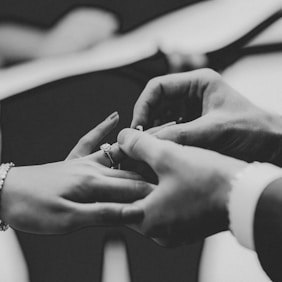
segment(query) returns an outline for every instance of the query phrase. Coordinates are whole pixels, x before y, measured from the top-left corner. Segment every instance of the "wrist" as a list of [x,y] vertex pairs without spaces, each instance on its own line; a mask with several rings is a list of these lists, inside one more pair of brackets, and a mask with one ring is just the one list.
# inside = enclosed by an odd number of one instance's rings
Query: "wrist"
[[[1,197],[1,219],[4,220],[7,224],[11,224],[13,222],[13,218],[14,218],[22,212],[20,205],[20,201],[16,202],[18,201],[15,199],[19,199],[19,192],[23,191],[20,186],[23,180],[23,179],[19,173],[20,170],[21,172],[21,167],[13,167],[9,172],[7,176],[2,190]],[[15,216],[16,212],[18,214]],[[17,202],[17,205],[14,204]]]

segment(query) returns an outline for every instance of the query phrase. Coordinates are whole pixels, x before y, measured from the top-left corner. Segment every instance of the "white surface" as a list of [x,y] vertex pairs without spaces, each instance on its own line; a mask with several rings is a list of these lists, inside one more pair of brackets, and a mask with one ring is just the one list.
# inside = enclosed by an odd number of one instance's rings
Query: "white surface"
[[282,50],[281,52],[257,55],[249,56],[239,61],[224,72],[224,76],[225,80],[254,103],[266,109],[277,111],[282,115]]
[[0,282],[30,282],[29,278],[27,266],[20,246],[14,231],[10,229],[5,232],[0,232],[0,276],[1,274]]
[[130,272],[128,260],[126,247],[123,241],[119,240],[114,240],[114,239],[107,242],[104,247],[104,253],[102,273],[102,277],[101,282],[130,282]]
[[239,245],[233,236],[229,232],[225,232],[206,239],[205,246],[202,255],[199,278],[199,282],[270,282],[269,279],[260,267],[256,254],[252,251],[246,249]]
[[117,67],[143,59],[155,53],[159,48],[169,53],[173,52],[204,53],[212,51],[222,47],[234,41],[249,31],[282,7],[282,0],[214,0],[196,4],[171,13],[147,24],[132,32],[125,35],[115,37],[98,45],[92,50],[77,54],[52,58],[25,64],[0,71],[0,100],[7,97],[48,82],[75,75]]
[[[268,282],[270,281],[263,271],[255,253],[241,247],[229,232],[226,232],[221,234],[211,237],[206,240],[199,274],[199,282]],[[224,74],[225,80],[247,97],[253,102],[262,107],[270,110],[274,110],[282,114],[282,52],[258,56],[250,56],[238,62],[227,70]]]
[[246,45],[249,46],[254,46],[268,44],[273,44],[282,43],[282,18],[280,18],[280,19],[273,23],[254,39],[248,44]]

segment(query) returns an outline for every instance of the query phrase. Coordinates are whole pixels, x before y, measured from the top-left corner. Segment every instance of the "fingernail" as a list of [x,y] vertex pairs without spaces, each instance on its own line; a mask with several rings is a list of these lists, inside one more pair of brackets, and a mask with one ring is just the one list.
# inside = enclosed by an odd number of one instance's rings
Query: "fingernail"
[[141,125],[137,125],[136,128],[136,130],[143,131],[144,131],[143,126]]
[[107,119],[111,120],[115,119],[118,115],[118,112],[116,111],[110,115]]
[[137,207],[132,207],[128,208],[124,208],[122,212],[122,217],[126,224],[127,223],[135,223],[139,222],[144,218],[144,214],[143,210]]

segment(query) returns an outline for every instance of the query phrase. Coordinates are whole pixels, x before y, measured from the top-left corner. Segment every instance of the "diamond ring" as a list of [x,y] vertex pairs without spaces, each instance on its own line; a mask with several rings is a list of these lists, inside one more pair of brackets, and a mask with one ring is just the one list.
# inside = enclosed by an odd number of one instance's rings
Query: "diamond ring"
[[115,167],[115,163],[112,157],[110,152],[111,152],[112,145],[108,143],[105,143],[101,145],[100,148],[104,153],[104,154],[106,157],[107,158],[110,160],[111,164],[111,168],[114,168]]

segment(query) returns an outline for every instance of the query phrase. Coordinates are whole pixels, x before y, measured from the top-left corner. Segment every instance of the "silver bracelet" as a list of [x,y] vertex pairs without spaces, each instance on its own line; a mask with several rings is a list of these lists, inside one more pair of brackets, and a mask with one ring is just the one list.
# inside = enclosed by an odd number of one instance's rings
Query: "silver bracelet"
[[[0,167],[0,201],[1,199],[2,191],[4,184],[5,180],[10,169],[15,166],[15,164],[11,162],[9,163],[1,164]],[[5,223],[5,222],[0,219],[0,231],[6,231],[9,227],[9,225]]]

